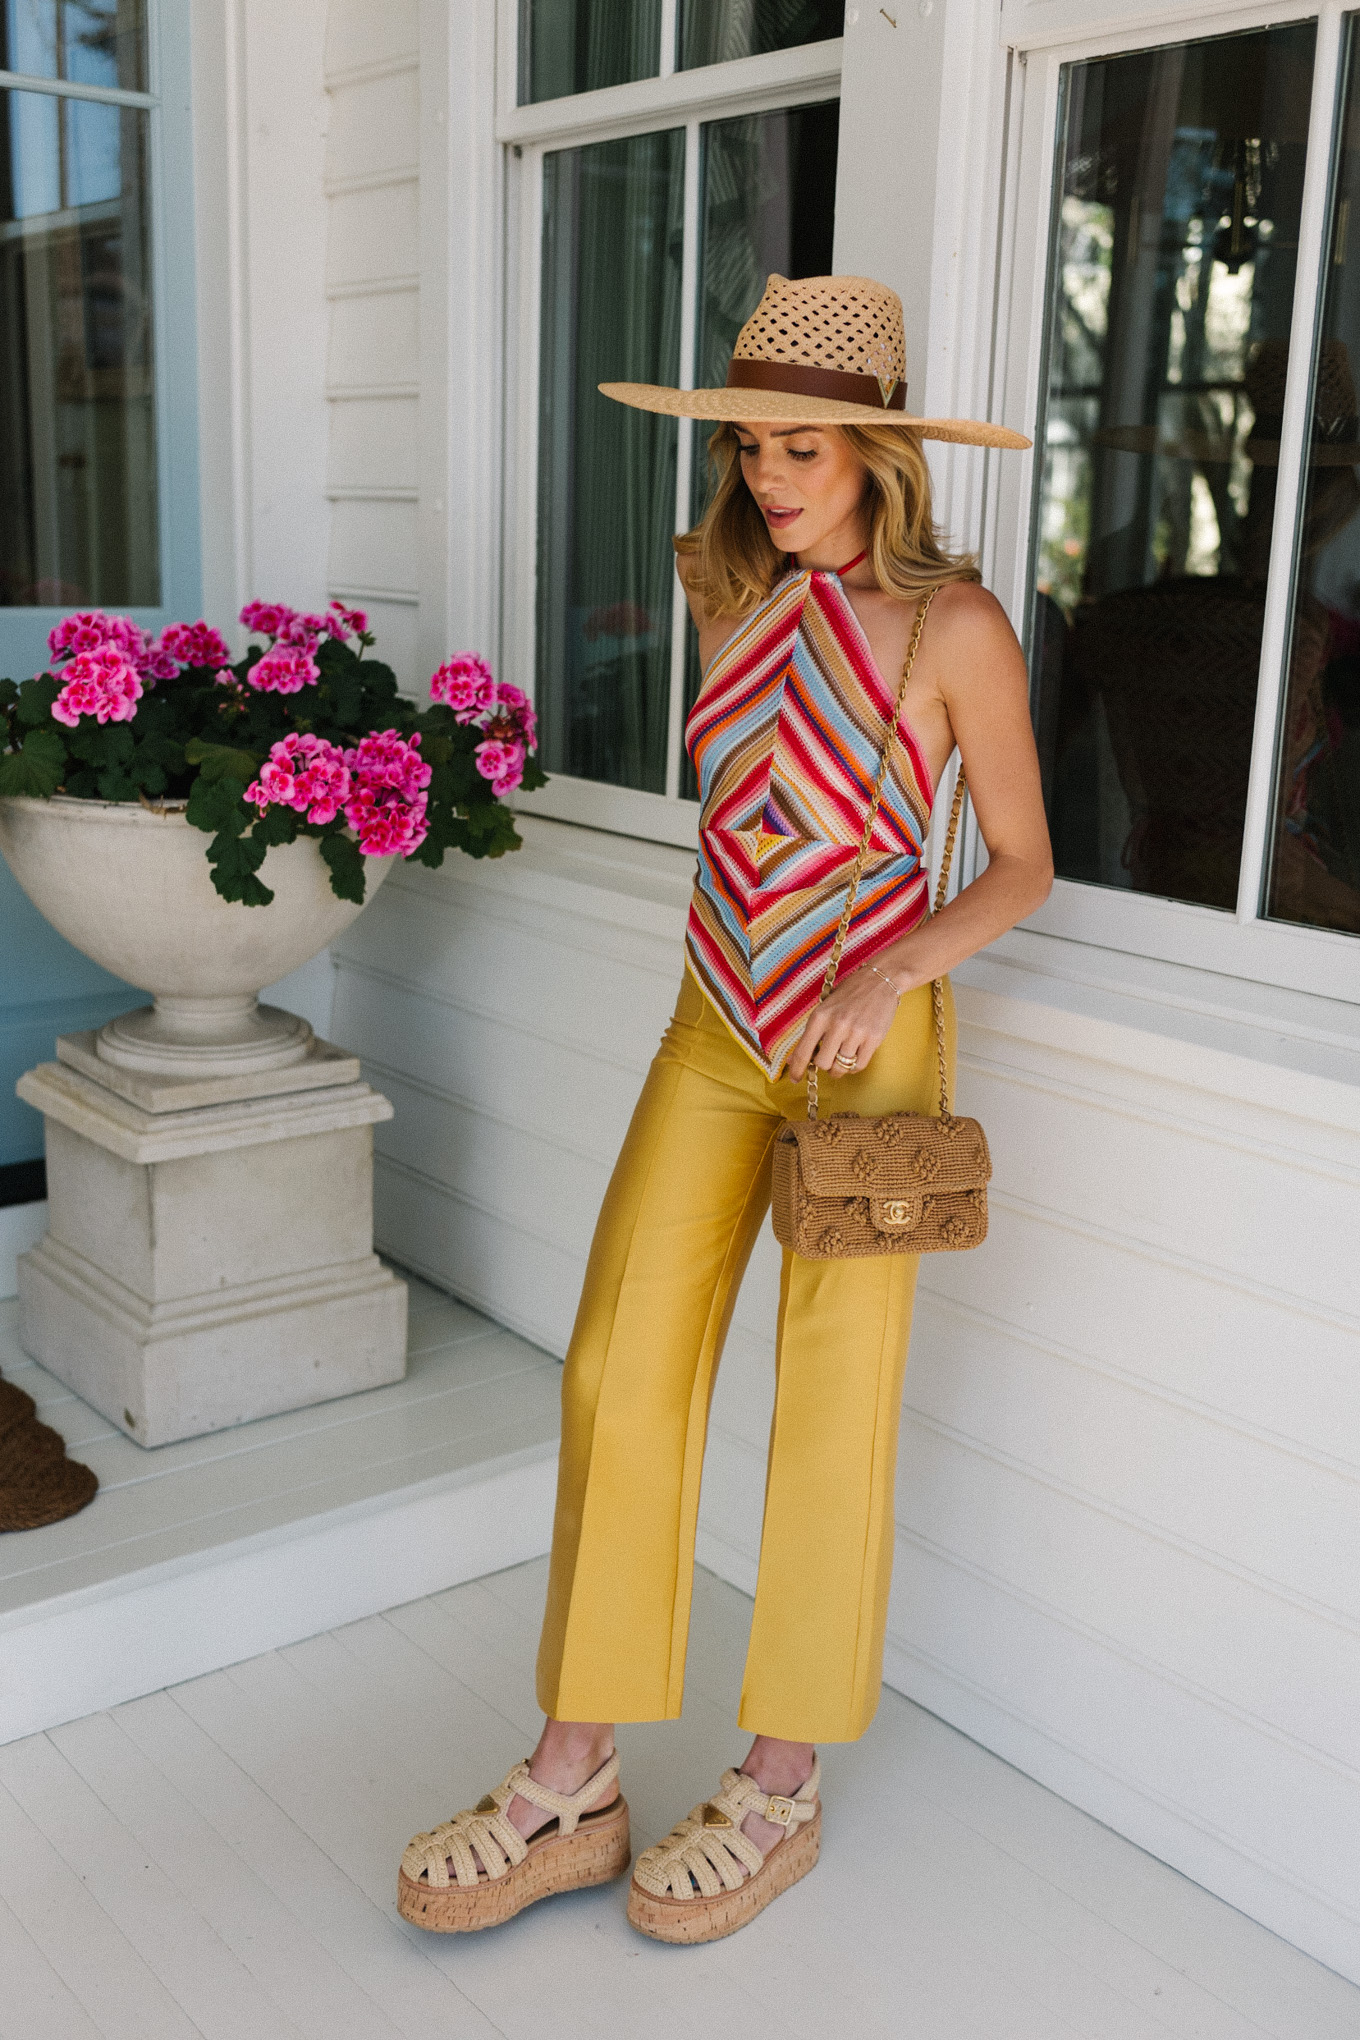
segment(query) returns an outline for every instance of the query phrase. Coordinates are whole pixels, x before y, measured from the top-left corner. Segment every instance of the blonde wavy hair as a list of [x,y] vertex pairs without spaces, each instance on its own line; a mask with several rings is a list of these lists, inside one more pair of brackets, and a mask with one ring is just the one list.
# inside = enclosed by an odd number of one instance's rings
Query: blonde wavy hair
[[[837,427],[865,465],[871,510],[870,562],[880,587],[908,601],[931,587],[954,581],[979,582],[981,577],[974,555],[949,553],[934,525],[930,473],[918,436],[899,427],[869,423]],[[685,581],[709,617],[741,616],[764,599],[789,564],[789,555],[777,548],[741,472],[738,431],[732,423],[721,423],[709,440],[710,497],[698,526],[673,540]]]

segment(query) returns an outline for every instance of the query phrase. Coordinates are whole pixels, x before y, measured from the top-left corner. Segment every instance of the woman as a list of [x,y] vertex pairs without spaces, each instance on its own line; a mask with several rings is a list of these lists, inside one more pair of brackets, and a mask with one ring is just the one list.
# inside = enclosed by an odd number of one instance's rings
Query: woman
[[[407,1918],[445,1932],[505,1919],[539,1896],[619,1876],[629,1863],[628,1808],[618,1792],[612,1723],[680,1714],[702,1452],[713,1377],[740,1277],[770,1201],[771,1146],[783,1122],[804,1112],[808,1067],[836,1078],[835,1109],[864,1114],[938,1110],[931,983],[1040,905],[1052,879],[1022,652],[971,559],[945,552],[934,531],[922,436],[1018,447],[1030,442],[999,427],[907,415],[900,300],[865,278],[771,279],[735,350],[726,389],[690,392],[604,384],[605,394],[642,408],[721,421],[710,446],[718,484],[703,522],[676,544],[706,676],[686,732],[701,784],[700,858],[679,1003],[644,1088],[600,1214],[565,1374],[558,1502],[537,1684],[548,1719],[536,1751],[475,1809],[414,1840],[403,1857],[399,1902]],[[892,1553],[894,1461],[917,1257],[809,1260],[784,1252],[777,1378],[758,1583],[739,1722],[756,1736],[742,1767],[635,1867],[628,1917],[658,1939],[692,1943],[732,1932],[813,1865],[820,1839],[817,1742],[858,1738],[877,1707]],[[932,919],[922,853],[935,788],[957,744],[989,856],[984,872]],[[856,863],[878,760],[892,739],[890,771],[833,990],[822,998],[823,978]],[[919,641],[894,734],[892,705],[915,632]]]

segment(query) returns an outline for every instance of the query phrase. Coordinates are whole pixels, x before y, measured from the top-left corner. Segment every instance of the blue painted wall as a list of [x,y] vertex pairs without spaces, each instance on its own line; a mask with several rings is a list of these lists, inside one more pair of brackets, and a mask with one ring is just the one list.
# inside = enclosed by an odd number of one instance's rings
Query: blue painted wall
[[53,1059],[56,1034],[97,1026],[128,1007],[146,1003],[146,995],[130,988],[75,950],[49,924],[27,898],[5,864],[0,859],[0,1165],[37,1158],[43,1154],[42,1117],[14,1095],[17,1078],[37,1062]]
[[[156,631],[169,619],[198,617],[201,601],[193,192],[190,111],[192,9],[189,0],[162,0],[151,16],[158,27],[160,104],[153,116],[152,166],[158,189],[153,213],[160,241],[153,255],[163,607],[130,611],[138,622]],[[43,1153],[42,1118],[14,1097],[14,1082],[26,1068],[53,1057],[56,1035],[94,1026],[147,999],[78,953],[39,915],[0,858],[0,1165],[35,1158]],[[0,609],[0,673],[23,679],[47,664],[46,634],[62,610]]]

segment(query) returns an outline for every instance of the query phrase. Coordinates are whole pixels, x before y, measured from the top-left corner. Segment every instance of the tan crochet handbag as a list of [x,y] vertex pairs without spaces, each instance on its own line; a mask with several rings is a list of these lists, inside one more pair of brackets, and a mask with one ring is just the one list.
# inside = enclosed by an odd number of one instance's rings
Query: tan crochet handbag
[[[992,1172],[987,1141],[979,1121],[950,1113],[942,979],[932,982],[939,1082],[940,1116],[901,1112],[870,1118],[848,1112],[818,1119],[818,1070],[809,1067],[807,1120],[787,1123],[776,1138],[773,1159],[773,1223],[777,1240],[804,1258],[829,1259],[963,1250],[980,1244],[987,1232],[986,1185]],[[834,984],[885,781],[902,706],[933,589],[920,604],[848,894],[820,995],[825,1000]],[[944,903],[965,788],[965,775],[959,770],[934,905],[937,913]]]

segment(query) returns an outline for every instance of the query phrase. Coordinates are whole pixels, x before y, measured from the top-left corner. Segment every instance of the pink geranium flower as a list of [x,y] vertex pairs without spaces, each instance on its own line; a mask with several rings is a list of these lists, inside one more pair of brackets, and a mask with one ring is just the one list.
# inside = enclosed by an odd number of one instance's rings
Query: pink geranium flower
[[314,613],[299,613],[289,614],[277,634],[278,643],[294,646],[309,653],[313,652],[321,636],[327,632],[328,618]]
[[338,600],[334,599],[330,603],[326,627],[330,635],[344,641],[351,635],[366,637],[368,633],[368,618],[366,612],[360,609],[347,607]]
[[491,711],[496,704],[497,688],[491,669],[484,659],[474,652],[460,652],[450,656],[431,677],[430,692],[432,700],[449,705],[459,722],[466,724]]
[[97,649],[78,651],[61,671],[64,684],[52,706],[53,717],[69,727],[76,727],[82,715],[93,715],[99,724],[132,720],[144,688],[137,671],[114,644],[107,643]]
[[344,805],[351,791],[351,775],[341,748],[311,733],[291,733],[273,745],[257,779],[245,790],[245,799],[255,804],[261,816],[270,805],[285,805],[305,815],[308,821],[315,824],[329,824]]
[[149,643],[148,635],[128,617],[96,610],[88,612],[76,612],[62,619],[49,633],[48,644],[54,658],[98,650],[111,644],[130,662],[135,662]]
[[246,674],[247,683],[258,691],[291,694],[299,692],[304,686],[315,684],[319,678],[319,668],[307,649],[295,645],[276,643]]
[[157,680],[172,679],[178,675],[179,663],[174,656],[156,644],[150,644],[135,662],[145,685],[153,687]]
[[[166,626],[153,652],[186,667],[218,667],[230,661],[231,653],[226,641],[218,631],[201,619],[193,624],[175,623]],[[159,677],[171,677],[164,673]]]
[[345,817],[358,836],[360,850],[369,855],[411,855],[428,833],[426,788],[431,780],[431,767],[420,757],[418,732],[406,741],[394,729],[365,736],[355,748],[343,754],[351,776],[351,792],[345,803]]
[[363,854],[381,856],[393,855],[410,856],[420,845],[429,831],[426,816],[427,796],[421,792],[412,803],[386,797],[370,789],[362,789],[346,803],[346,818],[358,836],[359,848]]
[[527,695],[520,689],[508,683],[500,683],[497,688],[497,720],[505,717],[514,723],[528,748],[533,749],[536,736],[537,723],[535,711]]
[[297,613],[285,604],[250,601],[241,609],[239,620],[247,629],[257,631],[272,638],[277,638]]
[[499,796],[512,792],[521,784],[526,753],[523,743],[489,739],[476,747],[474,755],[478,772],[492,784],[492,791]]

